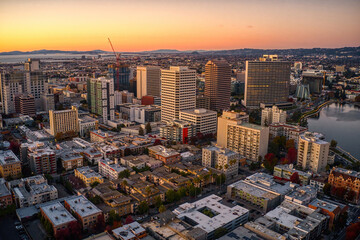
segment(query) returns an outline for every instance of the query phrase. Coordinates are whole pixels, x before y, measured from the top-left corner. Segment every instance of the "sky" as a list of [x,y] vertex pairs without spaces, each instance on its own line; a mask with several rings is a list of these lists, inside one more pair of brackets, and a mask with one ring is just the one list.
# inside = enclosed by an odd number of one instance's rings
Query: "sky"
[[42,49],[71,50],[90,50],[99,49],[107,51],[112,51],[107,38],[110,37],[116,51],[138,51],[162,49],[195,50],[210,50],[252,48],[264,48],[268,49],[281,48],[304,48],[323,47],[332,48],[348,46],[360,46],[360,0],[354,0],[172,0],[35,0],[0,0],[0,52],[9,51],[29,51]]

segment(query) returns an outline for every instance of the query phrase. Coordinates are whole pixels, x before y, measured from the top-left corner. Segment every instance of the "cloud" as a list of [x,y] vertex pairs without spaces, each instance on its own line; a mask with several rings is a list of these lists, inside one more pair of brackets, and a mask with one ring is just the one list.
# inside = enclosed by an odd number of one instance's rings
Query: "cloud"
[[252,25],[248,25],[247,28],[251,28],[250,29],[255,27]]

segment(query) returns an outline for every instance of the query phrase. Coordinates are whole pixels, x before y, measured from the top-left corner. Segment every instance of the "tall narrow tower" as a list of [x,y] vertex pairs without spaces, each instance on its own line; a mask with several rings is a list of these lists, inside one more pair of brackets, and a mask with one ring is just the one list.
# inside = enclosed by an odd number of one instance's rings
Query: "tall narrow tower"
[[205,69],[205,96],[209,99],[210,103],[210,109],[216,111],[227,110],[230,106],[231,81],[231,68],[229,64],[224,60],[211,60],[206,63]]

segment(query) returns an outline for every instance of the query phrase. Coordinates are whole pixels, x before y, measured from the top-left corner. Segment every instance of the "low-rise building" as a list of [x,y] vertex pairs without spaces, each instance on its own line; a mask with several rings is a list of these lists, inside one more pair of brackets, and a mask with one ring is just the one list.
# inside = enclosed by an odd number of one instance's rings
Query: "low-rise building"
[[56,152],[50,148],[43,142],[35,141],[37,142],[31,142],[25,143],[21,145],[21,150],[20,155],[23,162],[30,165],[31,170],[36,174],[49,174],[56,173],[57,169],[56,158]]
[[149,156],[161,161],[165,164],[173,164],[180,161],[181,160],[180,153],[177,152],[172,149],[167,148],[161,145],[156,145],[158,146],[153,146],[148,148],[149,152]]
[[229,150],[229,149],[224,148],[220,148],[216,146],[208,146],[210,147],[203,148],[202,151],[202,166],[214,168],[218,169],[224,173],[228,179],[238,176],[239,160],[242,158],[240,154]]
[[0,179],[0,209],[3,208],[5,208],[10,205],[13,204],[13,200],[12,195],[6,184],[6,183],[5,179],[1,178]]
[[273,171],[274,178],[276,178],[282,180],[286,180],[290,181],[291,176],[296,172],[297,172],[299,176],[300,182],[303,185],[308,185],[311,178],[311,174],[302,171],[296,170],[293,166],[293,164],[285,164],[283,165],[276,165],[274,168],[274,173]]
[[187,121],[180,120],[176,119],[169,121],[166,122],[166,126],[164,126],[160,127],[160,136],[170,141],[174,141],[184,143],[188,143],[191,138],[195,136],[196,136],[196,128],[194,124]]
[[182,120],[187,121],[194,124],[196,127],[196,133],[209,134],[215,134],[217,130],[217,113],[218,112],[209,110],[203,108],[201,109],[195,109],[181,110],[179,113],[179,119]]
[[40,207],[40,211],[42,216],[47,220],[49,221],[52,226],[54,234],[55,238],[61,230],[68,228],[68,226],[72,223],[77,222],[77,221],[65,208],[60,202],[56,202],[56,203],[51,204]]
[[232,184],[228,185],[227,190],[227,196],[230,198],[236,199],[238,198],[250,202],[250,203],[259,207],[265,212],[272,210],[280,204],[284,198],[292,189],[289,182],[283,185],[279,184],[275,182],[272,176],[264,173],[256,173],[243,180],[241,180]]
[[129,224],[123,225],[123,226],[112,230],[113,234],[117,239],[126,240],[140,239],[145,237],[148,235],[147,234],[146,230],[136,221]]
[[92,148],[88,148],[83,152],[84,156],[84,157],[89,163],[93,164],[97,164],[99,161],[99,160],[103,158],[103,154],[95,148],[91,147]]
[[120,159],[122,165],[126,166],[127,167],[132,168],[143,169],[146,165],[146,159],[147,161],[150,157],[146,155],[135,156],[129,155],[131,156],[125,156]]
[[0,171],[1,177],[6,178],[13,178],[11,179],[19,178],[21,175],[21,163],[20,161],[14,153],[10,150],[4,151],[0,150]]
[[214,239],[214,234],[216,230],[220,228],[224,228],[228,231],[232,231],[241,224],[243,224],[247,222],[249,215],[249,210],[248,210],[237,205],[233,207],[229,207],[221,203],[222,198],[213,194],[209,196],[192,203],[186,203],[182,204],[172,212],[177,216],[177,218],[189,224],[194,227],[197,227],[203,230],[207,233],[207,239]]
[[118,179],[119,173],[127,169],[126,167],[123,167],[119,164],[118,164],[117,160],[103,159],[101,159],[98,163],[98,165],[99,173],[103,176],[111,180],[113,180]]
[[114,136],[114,134],[110,132],[106,132],[99,130],[92,130],[94,131],[90,131],[90,138],[91,142],[104,142],[113,138]]
[[318,190],[317,191],[322,193],[325,185],[327,182],[327,176],[313,176],[310,180],[310,186],[311,186]]
[[104,223],[104,217],[102,211],[86,198],[84,196],[80,195],[81,196],[76,196],[70,197],[66,199],[64,204],[66,209],[71,213],[73,213],[81,224],[83,229],[86,230],[94,228],[99,221],[103,221]]
[[41,175],[34,176],[22,179],[14,180],[9,183],[13,196],[15,203],[18,208],[26,207],[54,200],[58,198],[58,190],[53,186],[48,184],[46,179]]
[[96,182],[101,183],[105,182],[104,181],[103,177],[98,173],[93,170],[88,166],[84,167],[83,167],[75,169],[74,172],[75,176],[82,180],[86,186],[90,186],[92,184]]
[[83,166],[83,157],[80,153],[72,152],[67,152],[65,153],[64,153],[60,156],[63,168],[67,171],[67,170],[71,170],[75,168],[78,168]]
[[284,123],[273,123],[269,125],[269,133],[270,141],[272,141],[275,137],[280,136],[285,136],[287,141],[291,139],[294,140],[295,146],[296,147],[298,146],[298,142],[299,136],[307,131],[307,128],[299,126],[292,125]]
[[297,203],[302,205],[306,205],[310,203],[311,201],[317,197],[317,190],[314,188],[308,185],[306,186],[304,186],[298,187],[291,192],[286,195],[285,198],[286,200]]
[[84,116],[84,117],[79,118],[79,133],[80,137],[85,137],[90,136],[90,131],[96,130],[98,129],[99,121],[96,119],[88,116]]
[[349,170],[341,168],[338,168],[334,167],[331,171],[328,177],[328,183],[332,186],[330,187],[340,188],[344,188],[348,191],[353,191],[355,194],[354,198],[352,202],[357,203],[359,202],[360,198],[360,172],[355,171],[353,170]]

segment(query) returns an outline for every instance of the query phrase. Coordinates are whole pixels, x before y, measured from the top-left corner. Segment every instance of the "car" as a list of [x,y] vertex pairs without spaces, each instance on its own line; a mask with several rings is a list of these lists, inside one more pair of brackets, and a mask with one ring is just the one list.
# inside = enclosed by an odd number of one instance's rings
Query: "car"
[[14,225],[17,226],[21,225],[21,222],[17,221],[16,222],[15,220]]

